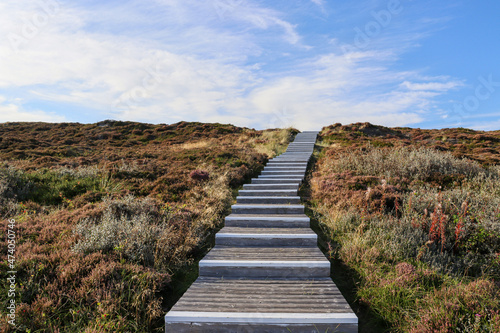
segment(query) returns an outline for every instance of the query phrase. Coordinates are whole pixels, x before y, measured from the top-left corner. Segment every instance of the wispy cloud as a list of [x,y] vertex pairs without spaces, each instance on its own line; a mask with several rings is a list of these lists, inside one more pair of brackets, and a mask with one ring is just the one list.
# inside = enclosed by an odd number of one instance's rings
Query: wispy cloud
[[464,85],[463,83],[455,80],[456,81],[440,82],[433,82],[421,83],[417,83],[406,81],[401,84],[401,86],[413,91],[443,91],[445,92],[459,87],[463,87]]
[[318,6],[323,10],[325,9],[326,0],[309,0],[313,3]]
[[44,111],[38,110],[28,111],[24,110],[21,106],[11,102],[8,102],[5,97],[0,96],[0,122],[24,122],[28,121],[41,122],[61,122],[66,121],[65,117],[58,115],[54,113],[49,113]]

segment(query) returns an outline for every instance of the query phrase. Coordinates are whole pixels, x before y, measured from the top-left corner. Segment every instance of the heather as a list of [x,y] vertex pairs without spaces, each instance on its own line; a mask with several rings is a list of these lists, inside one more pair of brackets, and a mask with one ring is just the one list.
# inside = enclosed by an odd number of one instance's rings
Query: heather
[[426,130],[387,128],[364,123],[343,126],[338,124],[324,128],[320,136],[320,148],[316,153],[317,165],[310,178],[311,190],[311,206],[325,239],[325,247],[336,266],[348,272],[340,284],[345,286],[353,296],[351,302],[362,316],[360,331],[367,332],[389,331],[394,332],[500,332],[500,170],[498,165],[500,132],[477,132],[462,129]]
[[222,226],[223,218],[229,211],[237,189],[261,170],[267,159],[283,151],[294,134],[295,130],[275,130],[259,131],[227,125],[182,122],[170,125],[155,125],[127,122],[106,121],[94,124],[0,123],[0,213],[2,218],[0,250],[1,261],[0,292],[6,298],[7,244],[6,239],[7,219],[15,219],[17,228],[16,265],[18,286],[17,329],[10,327],[2,314],[1,328],[7,332],[146,332],[163,330],[163,316],[196,275],[195,263],[210,249],[214,233]]

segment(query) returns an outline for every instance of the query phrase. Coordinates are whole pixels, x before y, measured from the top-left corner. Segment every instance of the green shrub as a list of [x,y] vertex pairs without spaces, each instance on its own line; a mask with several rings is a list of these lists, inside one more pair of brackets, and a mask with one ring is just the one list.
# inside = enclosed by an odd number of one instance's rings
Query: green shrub
[[75,173],[67,173],[43,169],[39,171],[31,173],[26,173],[26,177],[29,182],[33,184],[33,190],[25,199],[45,205],[57,205],[62,203],[66,200],[70,200],[79,195],[84,194],[89,191],[99,191],[100,185],[99,187],[100,182],[99,178],[95,176],[88,176],[78,175]]

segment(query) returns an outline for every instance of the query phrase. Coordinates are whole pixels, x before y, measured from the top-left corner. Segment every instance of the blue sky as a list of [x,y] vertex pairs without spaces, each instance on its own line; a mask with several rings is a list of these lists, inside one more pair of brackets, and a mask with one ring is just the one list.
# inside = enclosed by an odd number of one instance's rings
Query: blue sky
[[369,122],[389,126],[403,126],[427,128],[464,127],[485,130],[500,130],[500,2],[496,0],[473,1],[469,0],[383,0],[329,1],[325,0],[271,1],[243,0],[170,0],[130,1],[2,0],[0,7],[0,121],[94,122],[113,119],[158,123],[172,123],[180,121],[221,122],[260,129],[272,127],[294,126],[302,130],[318,129],[333,123]]

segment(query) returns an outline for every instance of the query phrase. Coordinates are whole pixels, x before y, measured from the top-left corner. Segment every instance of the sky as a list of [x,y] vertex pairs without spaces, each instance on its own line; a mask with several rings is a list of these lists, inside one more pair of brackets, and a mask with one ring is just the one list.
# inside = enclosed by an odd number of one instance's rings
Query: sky
[[353,0],[349,1],[307,0],[118,0],[1,0],[0,8],[0,122],[28,121],[93,123],[108,119],[172,124],[181,121],[217,122],[259,129],[293,126],[301,130],[317,130],[334,123],[370,122],[377,125],[429,128],[463,127],[484,130],[500,130],[500,0]]

